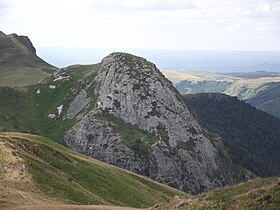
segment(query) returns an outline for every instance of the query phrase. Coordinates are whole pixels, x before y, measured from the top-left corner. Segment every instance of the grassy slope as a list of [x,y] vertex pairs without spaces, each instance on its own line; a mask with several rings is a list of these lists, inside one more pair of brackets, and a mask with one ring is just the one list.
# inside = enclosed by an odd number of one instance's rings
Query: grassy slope
[[261,110],[263,110],[279,118],[280,118],[280,83],[276,83],[272,85],[264,91],[259,93],[255,97],[250,100],[247,101],[247,102]]
[[259,179],[251,180],[247,182],[239,184],[235,186],[212,191],[207,193],[202,194],[196,197],[188,199],[178,197],[167,202],[159,205],[156,209],[165,209],[163,210],[172,209],[172,210],[179,209],[184,209],[186,210],[191,209],[195,210],[218,209],[238,210],[257,209],[265,209],[270,210],[279,209],[280,203],[280,177],[275,177],[273,178],[263,179]]
[[1,66],[0,69],[0,86],[13,87],[21,87],[34,84],[41,82],[45,77],[46,79],[47,74],[41,71],[41,69],[36,67],[25,67],[11,66]]
[[19,87],[35,84],[43,80],[47,75],[47,73],[54,72],[56,68],[47,63],[37,56],[36,53],[29,49],[21,42],[20,38],[16,35],[8,35],[0,34],[0,86]]
[[[59,141],[63,132],[67,130],[76,123],[76,119],[67,119],[63,120],[62,117],[52,120],[47,117],[49,113],[57,113],[57,107],[62,104],[64,105],[63,112],[64,114],[69,106],[70,101],[79,93],[71,93],[71,88],[80,89],[86,89],[86,84],[82,84],[78,81],[83,77],[87,75],[87,79],[91,81],[96,76],[99,65],[95,65],[75,66],[69,68],[65,71],[70,78],[69,80],[59,81],[55,81],[53,76],[46,79],[43,83],[23,88],[16,88],[0,87],[0,111],[0,127],[6,128],[6,130],[11,131],[25,132],[37,134],[48,137],[54,140]],[[95,102],[95,97],[91,86],[87,88],[88,96],[92,97],[91,106],[93,106]],[[50,89],[48,85],[55,85],[56,89]],[[38,89],[40,90],[40,94],[35,94]]]
[[[15,156],[14,160],[26,166],[18,174],[14,173],[14,179],[7,178],[14,172],[8,169],[0,173],[1,178],[0,180],[2,189],[0,192],[0,207],[4,207],[28,204],[37,204],[43,198],[42,203],[47,202],[51,202],[55,204],[99,204],[114,205],[136,207],[148,207],[177,195],[185,196],[185,194],[172,188],[168,187],[132,173],[90,158],[83,156],[64,147],[50,140],[36,135],[17,133],[0,133],[0,148],[2,152],[6,148],[11,149],[10,156]],[[10,161],[4,161],[7,156],[0,156],[1,162],[5,164],[0,167],[9,166],[16,171],[16,162]],[[14,200],[19,194],[29,195],[23,199]],[[5,171],[9,174],[5,179]],[[26,186],[22,189],[22,183]],[[23,177],[18,179],[24,173]],[[36,194],[37,198],[33,198]],[[7,192],[14,192],[10,194]]]

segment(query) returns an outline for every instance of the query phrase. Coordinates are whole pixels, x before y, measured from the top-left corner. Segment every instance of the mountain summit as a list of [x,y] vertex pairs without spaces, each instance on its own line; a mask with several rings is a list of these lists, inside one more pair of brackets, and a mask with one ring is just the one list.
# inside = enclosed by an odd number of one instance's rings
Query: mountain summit
[[[64,140],[69,147],[81,153],[149,177],[156,180],[185,191],[196,193],[212,189],[217,187],[235,183],[246,178],[241,176],[228,164],[223,159],[218,152],[219,142],[213,144],[214,140],[207,137],[207,132],[201,128],[186,106],[182,97],[173,86],[171,82],[164,77],[154,64],[142,58],[124,53],[113,53],[103,59],[96,77],[92,82],[94,86],[94,94],[96,98],[96,103],[93,109],[87,114],[71,129],[64,136]],[[78,96],[82,94],[82,89]]]

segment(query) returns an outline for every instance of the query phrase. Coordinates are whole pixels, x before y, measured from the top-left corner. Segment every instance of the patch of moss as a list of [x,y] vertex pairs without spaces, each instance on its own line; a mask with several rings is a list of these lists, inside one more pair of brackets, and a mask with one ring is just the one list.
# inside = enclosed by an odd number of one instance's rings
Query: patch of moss
[[150,152],[150,148],[153,143],[155,143],[155,135],[141,129],[136,125],[133,125],[129,123],[127,123],[123,120],[119,118],[109,114],[104,113],[102,114],[95,115],[97,119],[104,120],[113,124],[112,128],[121,136],[123,144],[125,145],[132,150],[138,155],[144,158],[148,161],[149,160]]
[[162,142],[163,140],[166,144],[166,145],[170,147],[169,138],[168,134],[165,128],[159,128],[157,129],[159,134],[161,136]]
[[190,132],[194,135],[197,135],[198,134],[197,130],[193,127],[191,127],[187,130]]
[[191,136],[189,140],[185,142],[181,141],[178,141],[177,146],[178,149],[181,149],[194,151],[194,147],[196,146],[196,140],[193,138]]

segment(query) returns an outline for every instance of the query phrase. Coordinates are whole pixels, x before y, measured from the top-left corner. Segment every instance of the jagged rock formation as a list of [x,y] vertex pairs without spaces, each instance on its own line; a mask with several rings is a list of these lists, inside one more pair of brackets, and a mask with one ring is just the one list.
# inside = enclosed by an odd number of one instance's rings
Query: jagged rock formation
[[0,52],[2,52],[0,56],[0,64],[3,65],[28,67],[39,66],[40,66],[52,68],[54,67],[50,65],[45,62],[36,56],[36,50],[33,45],[29,38],[26,36],[20,36],[16,34],[11,34],[7,35],[1,31],[0,36]]
[[[81,153],[115,165],[150,177],[155,180],[162,182],[182,190],[194,193],[205,191],[222,186],[235,183],[246,178],[233,169],[231,165],[223,160],[217,150],[219,143],[206,137],[207,132],[201,128],[186,106],[181,95],[176,91],[171,82],[162,75],[155,65],[142,58],[123,53],[113,53],[102,60],[98,73],[94,81],[94,93],[97,98],[94,108],[87,114],[71,129],[64,136],[64,140],[68,146]],[[140,135],[129,136],[130,132],[135,132]]]
[[29,49],[31,52],[36,53],[36,50],[33,45],[29,38],[26,36],[19,36],[16,34],[11,34],[10,36],[14,37],[14,38],[19,40],[21,44],[22,43],[27,49]]
[[7,35],[0,31],[0,86],[17,87],[21,87],[39,83],[41,81],[49,75],[55,72],[57,68],[49,64],[36,55],[36,50],[30,40],[27,36],[20,36],[16,34],[11,34]]

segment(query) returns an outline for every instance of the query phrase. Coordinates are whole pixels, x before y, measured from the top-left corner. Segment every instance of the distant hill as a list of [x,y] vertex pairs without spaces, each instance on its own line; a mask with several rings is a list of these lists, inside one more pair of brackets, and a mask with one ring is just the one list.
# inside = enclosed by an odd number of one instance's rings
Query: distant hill
[[191,210],[221,209],[228,210],[246,210],[250,209],[259,210],[263,209],[270,210],[274,210],[279,209],[280,203],[280,177],[273,177],[275,178],[259,179],[251,180],[247,182],[241,183],[232,187],[228,187],[219,189],[206,193],[204,193],[198,196],[186,199],[182,197],[178,197],[171,199],[164,203],[159,204],[154,207],[155,210],[180,210],[178,209]]
[[202,94],[196,94],[184,95],[184,99],[186,103],[192,110],[202,126],[206,128],[210,132],[215,133],[219,135],[225,147],[225,151],[228,153],[233,162],[253,172],[259,176],[267,176],[280,175],[280,123],[279,119],[262,111],[256,109],[250,105],[237,99],[236,97],[231,97],[224,94],[200,93]]
[[[114,206],[123,206],[143,208],[152,206],[159,202],[163,202],[176,195],[187,196],[184,193],[135,174],[102,162],[87,157],[79,154],[48,139],[34,135],[19,133],[0,133],[0,149],[1,153],[0,158],[0,209],[62,209],[76,209],[84,208],[75,205],[109,205],[108,209],[114,209]],[[90,206],[84,207],[88,209]]]
[[265,77],[280,77],[280,72],[276,72],[260,71],[257,71],[253,72],[247,72],[227,73],[223,74],[226,75],[235,77],[244,78],[252,78],[250,79]]
[[248,100],[247,102],[261,110],[265,111],[271,114],[280,118],[280,83],[271,83],[265,90],[259,93],[254,97]]
[[50,73],[54,72],[57,68],[47,63],[36,55],[36,51],[33,45],[27,36],[18,36],[17,34],[13,34],[7,35],[0,31],[0,86],[24,86],[37,83],[42,80]]
[[237,73],[219,74],[215,74],[207,72],[189,72],[167,71],[163,71],[166,77],[170,79],[174,84],[180,93],[185,94],[208,93],[223,93],[232,96],[237,96],[239,99],[244,100],[256,107],[273,115],[280,118],[280,105],[279,101],[280,95],[280,91],[277,91],[277,87],[280,86],[280,78],[279,73],[275,72],[263,72]]

